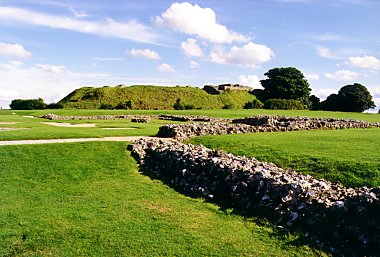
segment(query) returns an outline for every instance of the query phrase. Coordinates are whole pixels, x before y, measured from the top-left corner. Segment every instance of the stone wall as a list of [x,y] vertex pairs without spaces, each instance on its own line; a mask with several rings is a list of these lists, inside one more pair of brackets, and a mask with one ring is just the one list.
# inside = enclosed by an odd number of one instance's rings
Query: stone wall
[[238,156],[208,149],[202,146],[187,145],[176,142],[166,142],[156,139],[141,140],[128,147],[132,154],[141,165],[143,170],[148,170],[178,190],[188,195],[205,198],[226,208],[231,208],[247,214],[258,214],[288,229],[294,229],[300,231],[311,239],[320,242],[320,246],[327,248],[333,253],[337,252],[343,253],[347,256],[374,256],[380,252],[380,188],[346,188],[338,184],[334,184],[323,179],[317,179],[307,175],[298,174],[294,171],[282,169],[273,164],[260,162],[255,159]]
[[230,122],[231,120],[229,119],[215,118],[207,116],[180,115],[170,115],[166,114],[156,115],[106,115],[84,116],[61,116],[54,114],[44,114],[41,118],[52,120],[107,120],[130,119],[158,119],[162,120],[181,121],[185,122],[189,121],[210,122],[221,121]]
[[325,118],[290,117],[280,116],[254,116],[241,119],[236,119],[232,120],[232,124],[227,122],[198,123],[186,124],[170,124],[161,126],[158,133],[158,136],[163,137],[172,137],[181,140],[198,136],[208,135],[231,134],[245,133],[266,132],[272,132],[295,131],[299,130],[334,129],[359,128],[380,127],[380,123],[374,123],[362,121]]

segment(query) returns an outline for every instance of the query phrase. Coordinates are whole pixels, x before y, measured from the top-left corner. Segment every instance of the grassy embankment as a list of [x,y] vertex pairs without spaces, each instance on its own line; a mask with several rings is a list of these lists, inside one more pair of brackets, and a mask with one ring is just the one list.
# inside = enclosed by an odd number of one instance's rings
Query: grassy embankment
[[119,104],[123,104],[130,101],[131,109],[157,110],[172,109],[178,98],[183,105],[189,105],[196,109],[219,109],[223,108],[242,109],[246,103],[250,102],[256,97],[245,91],[228,91],[219,95],[213,95],[209,94],[200,88],[194,87],[174,87],[152,86],[146,86],[110,87],[106,86],[101,88],[84,87],[75,90],[59,102],[66,108],[97,109],[106,104],[114,108]]
[[83,143],[0,147],[0,256],[320,256],[321,252],[315,252],[308,247],[291,244],[297,237],[293,235],[282,237],[275,236],[275,231],[270,225],[261,225],[253,220],[220,211],[217,206],[183,196],[170,188],[137,172],[137,165],[125,150],[126,143],[114,142]]
[[196,138],[192,140],[193,143],[202,144],[210,148],[218,148],[239,155],[254,157],[262,161],[271,162],[285,168],[291,168],[306,174],[321,178],[325,178],[331,181],[338,181],[347,186],[380,186],[380,128],[365,129],[328,130],[320,131],[305,131],[278,133],[264,133],[214,136],[208,136]]

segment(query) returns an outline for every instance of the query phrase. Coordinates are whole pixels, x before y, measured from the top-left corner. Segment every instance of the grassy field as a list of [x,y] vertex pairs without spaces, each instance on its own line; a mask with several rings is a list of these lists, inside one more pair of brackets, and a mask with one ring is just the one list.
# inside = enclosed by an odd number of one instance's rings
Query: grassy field
[[[167,121],[153,120],[149,123],[133,123],[128,120],[120,120],[116,121],[108,120],[68,121],[69,123],[76,124],[95,124],[97,127],[59,127],[40,123],[43,122],[52,122],[45,119],[37,118],[28,118],[18,115],[0,115],[0,128],[27,128],[22,130],[0,131],[0,140],[40,139],[63,138],[84,138],[89,137],[94,138],[98,137],[121,136],[134,136],[139,135],[148,136],[152,136],[157,133],[159,126],[169,123]],[[125,129],[115,130],[103,129],[106,128],[127,128]],[[15,124],[1,124],[1,122],[18,122]]]
[[118,142],[95,142],[87,143],[17,146],[0,146],[0,256],[320,256],[326,254],[312,250],[308,247],[292,244],[298,238],[294,235],[278,237],[271,226],[259,224],[254,220],[220,211],[217,206],[183,196],[170,188],[137,172],[138,167],[125,149],[126,144]]
[[0,120],[2,115],[10,116],[13,112],[19,115],[30,115],[41,116],[47,113],[52,113],[63,116],[80,115],[116,115],[120,114],[149,115],[167,114],[188,115],[205,115],[213,117],[230,118],[242,118],[255,115],[273,115],[296,116],[316,117],[327,118],[354,119],[372,122],[380,122],[380,114],[366,113],[353,113],[321,111],[297,110],[275,110],[253,109],[220,110],[179,110],[181,111],[173,110],[89,110],[67,109],[60,109],[58,110],[38,110],[24,111],[0,110]]
[[[319,256],[325,254],[313,250],[307,246],[300,245],[297,235],[279,236],[277,229],[253,218],[246,218],[221,211],[217,206],[183,196],[160,182],[140,174],[137,166],[125,149],[126,143],[108,142],[19,146],[0,146],[0,256],[187,256]],[[256,157],[261,160],[274,162],[306,173],[355,186],[364,185],[373,186],[380,185],[380,133],[380,129],[351,130],[306,131],[283,133],[265,133],[195,138],[194,142],[213,148],[220,148],[237,154]],[[14,124],[0,124],[0,127],[29,128],[16,131],[0,131],[0,140],[64,138],[142,135],[156,135],[159,126],[169,122],[156,120],[146,124],[132,123],[124,120],[112,121],[69,121],[74,124],[91,123],[97,126],[92,128],[66,128],[42,124],[44,119],[22,117],[28,115],[40,116],[50,112],[60,115],[151,114],[206,115],[215,117],[238,118],[261,114],[297,116],[348,118],[380,122],[380,114],[297,111],[238,110],[147,111],[103,110],[58,110],[20,111],[0,110],[0,122],[18,122]],[[131,128],[126,130],[103,130],[110,127]]]
[[205,145],[210,148],[218,148],[238,155],[242,155],[254,157],[262,161],[272,162],[282,167],[289,168],[318,177],[322,177],[332,181],[338,181],[348,186],[380,186],[380,128],[373,128],[371,129],[355,129],[339,130],[317,131],[304,131],[277,133],[263,133],[232,135],[210,136],[201,137],[193,139],[192,142]]

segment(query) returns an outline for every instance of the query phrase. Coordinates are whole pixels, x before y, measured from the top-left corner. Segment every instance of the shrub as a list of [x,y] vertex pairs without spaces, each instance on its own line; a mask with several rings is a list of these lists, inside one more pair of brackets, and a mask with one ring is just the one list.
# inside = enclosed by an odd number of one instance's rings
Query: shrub
[[132,102],[130,99],[129,101],[122,103],[124,102],[121,102],[116,105],[115,109],[132,109]]
[[185,108],[185,106],[181,103],[181,99],[177,99],[175,104],[173,106],[174,109],[177,110],[184,110]]
[[271,109],[290,110],[301,110],[305,109],[305,105],[301,102],[297,100],[289,99],[270,99],[266,101],[264,107],[266,109]]
[[99,108],[100,109],[107,109],[111,110],[115,108],[110,104],[106,103],[102,103]]
[[244,109],[261,109],[265,106],[264,105],[260,100],[256,99],[252,100],[254,101],[248,102],[246,103],[244,107]]
[[191,104],[186,104],[185,106],[184,104],[184,109],[187,110],[191,110],[195,108],[195,106]]

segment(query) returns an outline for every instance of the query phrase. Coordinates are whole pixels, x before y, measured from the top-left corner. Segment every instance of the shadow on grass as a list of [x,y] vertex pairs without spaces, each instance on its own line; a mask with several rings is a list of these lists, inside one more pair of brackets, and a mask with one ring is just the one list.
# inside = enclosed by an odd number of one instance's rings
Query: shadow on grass
[[[207,202],[215,204],[219,206],[221,210],[228,214],[240,215],[248,219],[253,218],[258,225],[269,226],[274,230],[271,236],[281,239],[287,238],[291,234],[297,237],[287,244],[295,246],[307,245],[315,250],[321,250],[329,254],[336,256],[379,256],[380,250],[380,245],[376,244],[380,241],[380,204],[373,204],[368,210],[361,213],[352,211],[356,210],[359,199],[354,199],[346,205],[351,211],[349,217],[343,208],[330,208],[326,209],[323,204],[317,204],[313,205],[314,212],[311,218],[308,212],[304,217],[299,217],[296,224],[288,225],[283,221],[280,213],[259,205],[248,207],[242,203],[236,204],[236,201],[224,192],[216,191],[215,196],[204,199],[204,195],[198,191],[184,188],[174,183],[174,177],[161,175],[161,173],[155,172],[150,165],[140,165],[140,172],[154,180],[161,180],[162,182],[180,193],[193,198],[202,198]],[[367,244],[366,240],[364,235],[376,238]],[[363,239],[357,235],[363,233]],[[357,231],[358,226],[364,230]],[[375,217],[373,221],[368,220]],[[362,244],[366,245],[365,250]],[[343,224],[342,226],[336,224]]]

